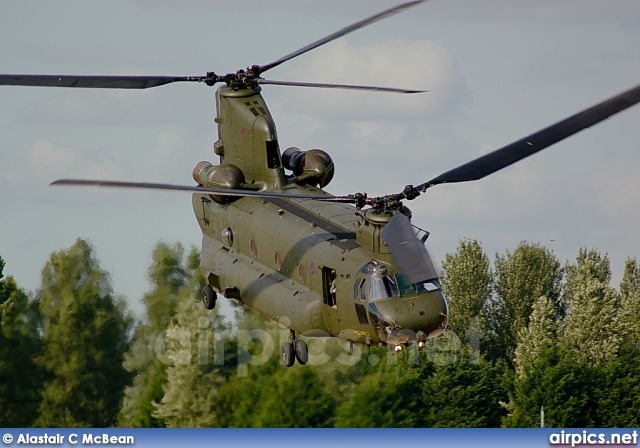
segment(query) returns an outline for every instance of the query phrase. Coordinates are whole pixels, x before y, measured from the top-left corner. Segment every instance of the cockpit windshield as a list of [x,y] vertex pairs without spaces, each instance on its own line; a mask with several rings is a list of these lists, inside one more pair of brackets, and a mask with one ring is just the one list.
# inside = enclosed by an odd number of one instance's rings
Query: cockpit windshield
[[400,295],[409,295],[419,293],[435,291],[441,288],[438,280],[434,279],[427,281],[414,284],[410,284],[408,280],[404,275],[401,274],[396,276],[400,289]]
[[399,295],[399,293],[393,277],[387,276],[374,276],[370,278],[369,285],[369,298],[380,298],[395,297]]
[[425,292],[435,291],[441,288],[437,279],[433,279],[423,282],[411,284],[405,276],[401,274],[396,275],[388,273],[386,267],[372,261],[362,268],[354,284],[354,297],[363,301],[381,299],[400,296],[413,295]]

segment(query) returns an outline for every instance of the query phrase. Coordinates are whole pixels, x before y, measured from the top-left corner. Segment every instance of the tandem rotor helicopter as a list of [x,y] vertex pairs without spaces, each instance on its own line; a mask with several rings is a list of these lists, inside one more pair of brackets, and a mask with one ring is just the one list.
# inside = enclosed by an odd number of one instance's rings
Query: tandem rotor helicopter
[[127,89],[145,89],[177,82],[197,82],[212,86],[222,83],[216,92],[218,139],[213,148],[219,159],[218,165],[204,160],[192,169],[196,186],[81,179],[56,179],[51,185],[135,188],[192,192],[192,206],[203,235],[201,269],[207,283],[202,293],[205,308],[214,309],[218,294],[242,303],[290,328],[290,339],[281,345],[282,364],[308,363],[307,343],[296,336],[321,337],[333,336],[369,346],[393,345],[397,351],[411,342],[423,347],[427,338],[437,337],[447,328],[448,310],[435,267],[424,245],[429,233],[411,224],[411,212],[402,202],[412,200],[439,184],[474,181],[498,171],[640,102],[640,85],[515,142],[455,168],[416,186],[407,184],[401,192],[378,197],[360,193],[337,196],[324,191],[334,176],[334,163],[327,153],[316,148],[305,152],[293,147],[280,151],[274,120],[261,94],[262,85],[273,85],[360,90],[409,94],[423,91],[368,86],[291,82],[267,80],[261,76],[277,66],[347,34],[424,2],[420,0],[401,4],[346,27],[266,65],[255,65],[222,76],[211,71],[204,76],[114,76],[0,75],[0,85]]

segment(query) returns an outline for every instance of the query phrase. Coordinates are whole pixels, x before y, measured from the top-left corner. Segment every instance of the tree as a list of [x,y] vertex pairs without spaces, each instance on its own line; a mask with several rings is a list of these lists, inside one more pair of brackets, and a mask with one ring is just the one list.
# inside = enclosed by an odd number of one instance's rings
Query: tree
[[533,367],[539,359],[543,357],[546,352],[556,348],[558,334],[561,327],[561,322],[557,313],[557,309],[553,302],[544,295],[534,302],[533,307],[528,326],[519,330],[517,338],[518,345],[515,350],[515,358],[514,363],[517,375],[521,379],[527,376],[529,369]]
[[419,426],[428,427],[500,427],[501,419],[507,413],[500,403],[507,399],[507,392],[504,385],[503,377],[507,369],[503,362],[492,364],[481,358],[478,362],[470,362],[470,357],[467,349],[462,351],[455,364],[436,366],[434,373],[425,379],[421,387],[422,401],[422,410],[420,414]]
[[167,380],[163,388],[163,398],[156,403],[154,416],[161,419],[170,427],[204,427],[221,426],[218,398],[220,387],[228,382],[236,370],[235,355],[227,353],[224,344],[230,337],[231,329],[217,309],[213,311],[207,311],[200,300],[205,282],[199,270],[200,256],[196,249],[192,248],[184,268],[187,278],[177,295],[177,311],[174,319],[166,332],[166,358],[170,362],[166,369]]
[[[444,274],[441,278],[443,290],[448,301],[449,313],[448,325],[450,330],[457,334],[460,339],[469,341],[472,345],[477,344],[483,332],[485,319],[482,315],[483,308],[490,298],[492,290],[492,276],[489,259],[483,252],[479,241],[466,239],[460,241],[455,254],[446,254],[444,262],[442,263]],[[479,346],[472,347],[477,350]]]
[[558,427],[592,427],[597,424],[596,415],[597,401],[594,395],[594,388],[598,381],[597,369],[577,364],[562,347],[551,347],[541,351],[538,358],[528,365],[524,376],[516,377],[511,394],[511,400],[509,405],[510,413],[504,420],[503,425],[509,427],[538,427],[540,423],[540,408],[544,405],[545,419],[545,426]]
[[636,341],[628,340],[622,344],[617,356],[608,361],[607,365],[603,367],[603,374],[601,380],[595,386],[594,394],[597,398],[598,405],[597,410],[597,427],[640,427],[640,351]]
[[640,269],[638,262],[635,258],[626,259],[624,275],[620,285],[621,301],[620,308],[620,319],[625,338],[635,343],[640,343],[640,321],[637,316],[640,316]]
[[562,364],[558,350],[558,336],[561,329],[561,323],[555,304],[549,298],[542,296],[535,301],[528,325],[518,332],[514,363],[515,367],[515,376],[508,406],[510,413],[505,419],[505,426],[534,427],[540,425],[540,411],[543,405],[549,414],[546,424],[553,423],[558,424],[558,420],[553,420],[559,404],[557,394],[564,398],[570,396],[572,400],[567,408],[567,413],[582,412],[584,397],[577,400],[580,404],[576,407],[576,397],[573,393],[582,391],[583,385],[579,384],[577,390],[565,390],[576,385],[575,376],[571,369],[573,364]]
[[243,426],[260,427],[287,427],[294,428],[317,427],[330,427],[333,422],[333,417],[336,403],[332,395],[327,393],[318,370],[315,366],[298,366],[288,369],[281,366],[272,376],[265,378],[266,384],[261,384],[259,398],[254,403],[255,409],[250,419],[246,419]]
[[163,387],[163,397],[155,406],[154,416],[163,420],[168,427],[208,427],[219,426],[215,405],[218,390],[225,379],[213,362],[215,356],[213,338],[215,336],[211,330],[211,323],[206,309],[193,296],[181,298],[175,322],[167,329],[166,346],[166,356],[172,362],[167,367],[167,380]]
[[24,291],[18,287],[13,277],[3,278],[4,261],[0,256],[0,410],[0,427],[20,427],[31,426],[34,421],[40,401],[40,397],[38,393],[42,383],[42,376],[40,370],[33,360],[41,348],[41,339],[39,329],[39,317],[33,303]]
[[340,405],[336,412],[335,427],[364,427],[371,428],[394,427],[419,427],[421,418],[420,414],[425,410],[420,393],[421,383],[432,371],[432,365],[425,361],[423,368],[416,368],[408,363],[401,355],[401,361],[395,365],[383,362],[374,372],[364,377],[360,383],[356,385],[348,399]]
[[562,339],[564,344],[576,362],[585,365],[600,365],[615,357],[618,351],[623,330],[619,316],[620,308],[620,296],[617,291],[609,286],[611,275],[608,256],[602,256],[595,250],[588,250],[581,248],[576,259],[576,265],[566,264],[567,278],[565,300],[568,306],[568,313],[565,320],[565,331]]
[[339,398],[343,399],[342,390],[336,382],[335,373],[340,372],[339,377],[352,378],[349,367],[335,362],[317,363],[318,347],[324,350],[319,355],[324,360],[334,349],[335,340],[319,339],[309,339],[310,362],[304,366],[296,364],[289,369],[281,365],[279,353],[280,343],[288,339],[290,331],[280,324],[248,308],[237,309],[235,325],[237,329],[229,336],[228,344],[237,351],[237,357],[229,360],[232,368],[216,396],[214,409],[219,419],[217,425],[225,427],[332,427],[335,408]]
[[46,370],[47,375],[42,392],[42,401],[37,425],[47,427],[105,427],[115,424],[125,385],[130,381],[130,376],[122,366],[124,355],[128,348],[131,320],[126,311],[124,301],[113,296],[107,273],[102,270],[90,244],[79,238],[69,249],[53,253],[43,269],[41,287],[38,293],[40,311],[43,321],[43,350],[37,362]]
[[621,294],[624,300],[629,300],[638,299],[640,295],[640,268],[636,258],[628,258],[625,263],[625,269],[620,287]]
[[192,289],[200,287],[203,280],[199,272],[199,256],[196,249],[192,248],[185,265],[185,255],[183,246],[179,243],[169,244],[160,241],[153,249],[151,263],[148,270],[148,278],[151,284],[151,290],[143,296],[142,302],[145,306],[145,319],[137,325],[130,351],[126,355],[125,368],[134,375],[133,384],[125,389],[125,396],[120,421],[120,426],[141,427],[165,427],[165,422],[155,413],[155,403],[160,402],[164,395],[164,387],[167,381],[167,359],[166,354],[156,349],[164,346],[166,332],[175,317],[180,297],[194,293]]
[[496,254],[495,265],[494,291],[496,295],[496,304],[492,311],[491,322],[497,349],[496,356],[512,363],[514,357],[518,332],[527,326],[534,302],[540,297],[544,296],[551,300],[560,315],[561,310],[560,303],[561,284],[563,275],[562,266],[553,253],[540,245],[521,242],[512,254],[507,250],[504,256]]

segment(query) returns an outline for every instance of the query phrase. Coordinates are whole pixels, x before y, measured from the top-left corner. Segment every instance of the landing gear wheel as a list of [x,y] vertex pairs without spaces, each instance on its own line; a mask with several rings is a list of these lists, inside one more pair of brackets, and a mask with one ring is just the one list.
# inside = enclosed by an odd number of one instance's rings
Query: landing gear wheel
[[304,365],[308,363],[309,357],[308,350],[306,342],[302,340],[296,340],[294,344],[295,353],[295,357],[300,365]]
[[292,342],[284,342],[281,346],[281,361],[286,367],[290,367],[294,364],[295,360],[294,348]]
[[212,287],[210,285],[206,285],[203,289],[203,303],[205,307],[207,310],[211,310],[215,308],[216,302],[216,294]]

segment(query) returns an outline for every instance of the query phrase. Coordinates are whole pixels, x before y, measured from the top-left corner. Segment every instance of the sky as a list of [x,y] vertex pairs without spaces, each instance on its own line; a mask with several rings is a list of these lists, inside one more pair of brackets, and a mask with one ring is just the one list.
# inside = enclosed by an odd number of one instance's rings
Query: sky
[[[274,117],[281,147],[320,148],[330,153],[337,167],[334,179],[326,190],[339,195],[360,192],[376,195],[400,192],[406,184],[420,184],[441,173],[534,132],[640,83],[640,3],[635,0],[445,0],[433,0],[367,27],[269,71],[264,77],[275,80],[346,83],[422,89],[430,92],[411,96],[382,93],[344,92],[265,85],[262,93]],[[126,297],[135,312],[141,311],[140,298],[151,287],[145,277],[153,247],[160,241],[199,247],[201,237],[188,194],[48,187],[52,180],[70,177],[192,184],[192,167],[201,160],[218,161],[212,150],[216,138],[214,89],[198,83],[181,83],[145,90],[66,89],[0,86],[0,256],[7,262],[3,274],[14,276],[19,286],[36,295],[41,271],[52,252],[70,247],[78,237],[91,240],[103,268],[110,273],[115,292]],[[51,2],[0,0],[0,73],[201,76],[207,72],[226,73],[255,64],[265,65],[338,29],[399,3],[379,0],[270,0],[137,0],[101,2],[66,0]],[[491,259],[525,241],[549,247],[562,262],[573,261],[580,247],[594,248],[611,257],[614,287],[619,283],[627,257],[640,257],[640,105],[611,118],[513,166],[477,182],[437,186],[407,205],[413,210],[413,224],[432,232],[428,242],[433,257],[441,261],[464,238],[478,239]]]

